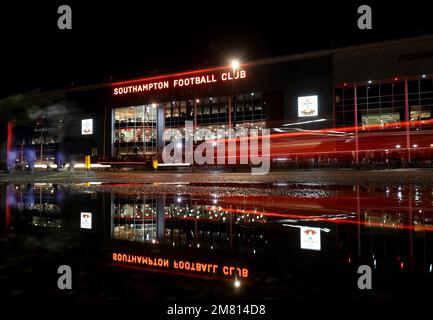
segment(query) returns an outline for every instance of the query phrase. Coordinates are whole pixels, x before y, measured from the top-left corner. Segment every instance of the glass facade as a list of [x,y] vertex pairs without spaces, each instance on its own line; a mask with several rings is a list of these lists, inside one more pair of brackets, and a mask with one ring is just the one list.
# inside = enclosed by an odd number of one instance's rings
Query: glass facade
[[116,198],[113,202],[114,211],[113,220],[113,238],[121,240],[136,240],[140,239],[143,241],[149,241],[156,238],[156,202],[155,198],[149,197],[136,199]]
[[[265,104],[260,93],[251,93],[243,95],[237,95],[235,99],[231,97],[211,97],[200,99],[176,102],[172,102],[164,104],[165,110],[165,129],[176,128],[183,129],[186,121],[192,121],[195,125],[195,129],[209,129],[212,133],[210,139],[218,138],[217,134],[217,130],[228,130],[231,122],[232,129],[249,128],[253,128],[260,129],[265,127],[266,115],[266,111]],[[230,115],[229,111],[229,99],[233,101]],[[194,107],[196,111],[194,115]]]
[[[199,203],[192,203],[183,196],[181,203],[177,196],[146,195],[136,197],[115,195],[113,199],[113,239],[163,244],[181,246],[188,246],[200,244],[204,247],[207,245],[213,248],[219,248],[229,245],[232,239],[238,244],[264,242],[264,226],[268,220],[265,216],[258,214],[241,214],[237,215],[225,210],[221,205],[210,205],[206,201]],[[246,210],[250,212],[264,212],[263,207],[239,206],[236,210]],[[163,214],[158,222],[158,210]],[[158,201],[158,197],[163,197],[162,201]]]
[[419,130],[432,129],[431,124],[426,124],[422,121],[432,119],[433,105],[433,79],[422,79],[424,80],[410,81],[408,83],[408,94],[409,116],[410,120],[412,123],[410,129],[413,130]]
[[345,133],[342,139],[335,139],[335,148],[339,155],[347,155],[350,162],[355,163],[395,165],[399,167],[411,164],[433,163],[433,141],[431,137],[433,106],[433,79],[424,75],[416,78],[385,80],[387,81],[370,81],[360,84],[348,84],[334,89],[335,97],[335,126],[341,132]]
[[[407,96],[406,98],[405,81],[397,80],[393,82],[381,82],[369,83],[356,86],[356,95],[357,123],[363,131],[404,130],[404,126],[400,123],[407,120],[411,122],[410,126],[411,130],[419,130],[430,128],[430,125],[423,125],[422,120],[432,119],[433,103],[433,82],[431,78],[426,79],[407,80]],[[355,85],[348,85],[335,89],[335,123],[336,127],[349,127],[355,125]],[[405,113],[406,99],[407,99],[409,119],[406,119]]]
[[156,127],[157,119],[156,115],[157,105],[143,105],[120,108],[113,109],[114,122],[113,143],[114,147],[113,154],[117,159],[133,157],[138,158],[143,158],[156,152]]
[[[117,159],[145,159],[157,153],[158,140],[163,138],[157,136],[158,126],[168,129],[178,129],[184,136],[184,129],[187,121],[192,122],[196,130],[207,129],[212,133],[206,138],[211,139],[222,138],[218,134],[218,130],[226,130],[232,128],[237,130],[244,129],[261,129],[266,127],[266,106],[261,93],[250,93],[233,96],[211,97],[168,102],[149,105],[133,106],[113,109],[114,126],[113,133],[113,157]],[[157,110],[163,108],[164,119],[161,124],[158,123]]]

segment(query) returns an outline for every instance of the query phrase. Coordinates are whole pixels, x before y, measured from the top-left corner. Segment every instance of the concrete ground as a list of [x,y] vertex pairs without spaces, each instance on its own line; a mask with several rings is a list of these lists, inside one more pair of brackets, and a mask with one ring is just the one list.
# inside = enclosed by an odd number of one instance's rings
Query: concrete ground
[[108,183],[180,183],[184,182],[202,184],[218,184],[222,183],[239,184],[264,184],[278,182],[293,184],[341,185],[352,185],[356,184],[370,186],[420,185],[431,185],[433,181],[433,169],[391,169],[387,170],[330,170],[271,172],[262,176],[254,176],[249,173],[237,173],[211,172],[203,173],[159,172],[140,172],[136,171],[122,172],[95,171],[88,174],[82,171],[72,172],[35,172],[31,174],[18,172],[14,173],[0,173],[0,183],[15,183],[46,182],[66,184],[71,183],[97,182]]

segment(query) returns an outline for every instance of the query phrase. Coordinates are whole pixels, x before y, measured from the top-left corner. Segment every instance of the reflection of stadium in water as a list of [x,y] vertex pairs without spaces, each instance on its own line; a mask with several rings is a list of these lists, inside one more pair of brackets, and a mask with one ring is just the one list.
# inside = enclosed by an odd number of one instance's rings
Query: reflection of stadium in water
[[[142,195],[134,197],[113,196],[113,239],[126,240],[185,246],[207,247],[212,249],[219,246],[247,243],[259,243],[264,241],[266,217],[259,214],[255,215],[248,213],[238,215],[228,211],[217,204],[217,199],[203,200],[191,200],[181,195],[153,195],[147,196]],[[247,210],[263,211],[263,208],[251,208]]]
[[15,217],[18,222],[26,221],[27,224],[30,224],[36,227],[47,227],[62,228],[62,210],[61,206],[64,196],[64,190],[55,184],[49,183],[34,183],[36,184],[18,185],[12,185],[7,188],[7,196],[8,206],[15,206],[17,213],[17,217]]
[[[359,261],[380,265],[403,267],[417,265],[424,270],[431,270],[433,261],[433,194],[431,188],[390,187],[379,189],[352,187],[343,187],[335,190],[319,187],[325,191],[322,196],[310,197],[294,193],[278,196],[261,196],[253,194],[246,196],[211,196],[176,194],[135,194],[123,195],[111,193],[97,193],[91,187],[82,193],[71,191],[68,187],[49,184],[7,185],[6,199],[1,204],[6,206],[5,215],[6,228],[17,234],[47,229],[76,234],[79,240],[82,235],[105,241],[114,240],[113,244],[125,247],[141,246],[144,250],[150,246],[159,246],[162,250],[189,248],[200,254],[207,250],[218,250],[218,255],[222,257],[233,252],[253,253],[257,260],[278,257],[278,263],[289,264],[299,260],[303,254],[310,253],[321,259],[328,259],[331,255],[341,263],[352,263]],[[301,247],[302,230],[309,236],[320,235],[319,243],[309,245],[317,251],[309,251]],[[83,211],[91,213],[90,229],[80,228],[80,215]]]

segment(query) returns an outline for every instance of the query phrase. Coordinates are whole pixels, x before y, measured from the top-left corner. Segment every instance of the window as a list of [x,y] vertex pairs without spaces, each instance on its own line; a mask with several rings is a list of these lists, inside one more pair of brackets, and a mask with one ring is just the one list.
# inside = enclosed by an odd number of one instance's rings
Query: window
[[187,109],[186,114],[188,118],[193,117],[194,115],[194,104],[191,102],[189,102],[187,106]]
[[[118,108],[113,110],[115,122],[114,124],[113,141],[114,145],[113,152],[114,152],[113,156],[117,158],[130,157],[128,156],[138,157],[142,157],[154,152],[156,147],[156,112],[157,106],[153,105],[141,105],[122,108]],[[165,111],[166,115],[170,120],[171,110],[170,105],[165,105]]]
[[202,106],[201,104],[197,104],[196,107],[196,111],[197,115],[202,115],[203,111],[202,110]]
[[183,100],[180,104],[180,115],[181,117],[185,117],[187,113],[186,110],[186,102],[184,101]]
[[243,112],[244,110],[244,99],[243,95],[238,95],[236,98],[236,111],[239,112]]
[[253,97],[251,96],[246,96],[244,99],[244,110],[247,111],[252,111],[253,109]]
[[216,102],[212,102],[211,105],[211,110],[212,114],[218,114],[218,103]]
[[228,106],[226,102],[223,102],[219,104],[219,112],[220,114],[224,114],[228,112]]
[[210,113],[210,108],[209,104],[205,104],[203,107],[203,115],[209,115]]
[[[360,85],[356,87],[357,102],[356,100],[358,125],[362,126],[362,130],[370,131],[371,130],[401,130],[403,129],[400,123],[404,119],[405,111],[404,82],[401,81],[397,82],[377,83],[365,85]],[[350,126],[355,125],[355,86],[345,86],[344,87],[335,89],[335,123],[337,127]]]
[[179,106],[175,104],[173,107],[173,117],[179,117],[180,115],[180,113]]
[[261,111],[262,109],[262,105],[261,94],[259,93],[253,93],[251,94],[253,98],[253,103],[254,111]]
[[408,81],[408,96],[409,112],[409,116],[411,123],[410,130],[420,130],[433,127],[429,124],[422,121],[432,119],[433,105],[433,84],[432,79],[423,79],[421,80],[416,80]]
[[172,116],[172,107],[171,103],[167,103],[165,106],[165,118],[171,118]]
[[354,87],[347,87],[343,88],[337,88],[335,91],[335,124],[337,127],[348,126],[353,126],[355,117],[354,116]]

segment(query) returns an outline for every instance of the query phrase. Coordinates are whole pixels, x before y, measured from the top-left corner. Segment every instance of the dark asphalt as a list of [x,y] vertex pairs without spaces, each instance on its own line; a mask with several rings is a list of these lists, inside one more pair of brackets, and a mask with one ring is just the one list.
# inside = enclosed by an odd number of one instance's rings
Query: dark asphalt
[[323,170],[311,171],[272,172],[263,176],[254,176],[249,173],[231,173],[215,172],[201,173],[163,172],[139,172],[135,171],[123,172],[93,171],[87,175],[83,172],[36,172],[32,174],[24,173],[15,173],[11,174],[5,173],[0,173],[0,182],[5,183],[48,182],[65,184],[72,183],[97,182],[110,183],[196,183],[219,184],[223,183],[238,184],[262,184],[278,182],[292,184],[335,185],[389,186],[412,185],[430,185],[433,181],[433,169],[391,169],[389,170],[370,170],[366,171],[350,170],[337,170],[327,171]]

